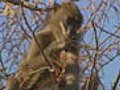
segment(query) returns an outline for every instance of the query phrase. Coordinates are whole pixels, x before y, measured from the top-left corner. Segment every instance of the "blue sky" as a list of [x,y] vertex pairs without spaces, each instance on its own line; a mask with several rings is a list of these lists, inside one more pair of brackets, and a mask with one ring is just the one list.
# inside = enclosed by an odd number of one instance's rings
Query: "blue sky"
[[[118,56],[115,60],[103,68],[103,70],[101,70],[100,75],[101,79],[103,82],[106,88],[106,90],[110,90],[110,88],[113,83],[113,82],[118,74],[119,73],[120,65],[120,57]],[[108,15],[110,23],[109,21],[109,23],[106,21],[104,28],[110,32],[114,32],[114,28],[115,30],[114,25],[116,25],[118,22],[118,16],[117,18],[116,14],[113,9],[109,9],[111,10],[107,13],[109,13]],[[89,4],[90,3],[86,1],[88,0],[79,0],[81,1],[77,3],[78,6],[82,13],[84,17],[89,17],[90,15],[90,11],[87,11],[80,9],[84,6],[88,6]],[[86,33],[84,39],[86,42],[86,43],[90,43],[92,36],[93,30],[90,30],[90,31]],[[100,41],[100,42],[104,40],[104,38],[105,38],[109,35],[103,34],[99,41]],[[3,19],[6,19],[0,16],[0,24]],[[98,2],[102,1],[101,0],[97,0],[96,5],[97,7]],[[111,54],[111,56],[115,54],[114,50]],[[60,3],[61,3],[62,0],[56,0]],[[86,22],[85,18],[83,24],[87,23]],[[112,40],[107,43],[111,43],[113,42]],[[106,58],[103,58],[103,60],[105,59],[106,61]],[[94,46],[94,42],[92,42],[93,44]],[[1,27],[0,30],[2,29]],[[96,21],[97,23],[97,20]]]
[[[113,82],[118,74],[119,73],[120,65],[120,57],[118,56],[115,60],[103,68],[103,70],[101,70],[100,74],[99,74],[102,81],[106,88],[106,90],[110,90],[111,86],[113,83]],[[108,11],[107,14],[108,12],[109,22],[110,20],[109,24],[106,20],[105,23],[106,21],[104,28],[110,32],[114,32],[114,28],[115,30],[114,25],[116,25],[118,22],[118,16],[117,18],[116,14],[113,9],[110,9],[109,13]],[[87,32],[84,38],[84,40],[87,42],[85,43],[89,43],[91,39],[92,36],[91,36],[93,32],[91,29],[89,32]],[[82,0],[78,3],[77,4],[78,6],[81,10],[81,7],[85,6],[89,5],[88,4],[87,0]],[[90,12],[88,11],[82,10],[83,17],[84,16],[90,17],[88,16],[90,16]],[[104,40],[105,37],[106,39],[107,35],[105,34],[103,34],[101,38],[99,40],[100,42]],[[111,56],[115,54],[114,50],[111,54]],[[96,3],[96,7],[97,6],[98,2],[102,0],[98,0]],[[108,42],[109,43],[113,42],[112,41],[112,40]],[[102,59],[107,59],[105,58],[104,58]]]

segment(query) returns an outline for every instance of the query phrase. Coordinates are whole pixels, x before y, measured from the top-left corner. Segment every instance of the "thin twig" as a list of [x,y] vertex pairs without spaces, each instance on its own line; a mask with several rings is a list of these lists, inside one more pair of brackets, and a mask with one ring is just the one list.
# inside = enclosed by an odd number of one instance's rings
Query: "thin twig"
[[48,7],[44,9],[42,8],[37,8],[36,5],[32,4],[27,1],[23,0],[24,1],[18,0],[6,0],[6,2],[8,2],[14,5],[23,5],[21,6],[34,11],[44,12],[42,11],[48,11],[52,9]]
[[8,78],[9,77],[7,73],[6,74],[6,70],[2,59],[1,52],[0,50],[0,63],[1,65],[6,78]]
[[108,32],[108,31],[96,24],[95,24],[97,28],[98,28],[102,31],[110,35],[120,39],[120,36],[115,34],[115,33]]
[[120,77],[120,71],[119,69],[119,73],[115,81],[112,86],[112,89],[110,90],[116,90],[117,85],[118,85]]
[[96,45],[96,50],[97,52],[95,54],[93,64],[91,71],[89,82],[88,86],[88,90],[90,88],[92,77],[93,76],[96,63],[97,59],[98,53],[97,53],[99,49],[98,44],[97,31],[93,22],[92,23],[94,32]]

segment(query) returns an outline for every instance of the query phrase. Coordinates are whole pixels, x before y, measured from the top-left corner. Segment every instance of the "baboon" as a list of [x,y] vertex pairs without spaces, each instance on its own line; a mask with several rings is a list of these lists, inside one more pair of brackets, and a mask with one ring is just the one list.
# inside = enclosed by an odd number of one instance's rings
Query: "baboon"
[[[21,82],[24,81],[23,85],[25,87],[21,89],[20,90],[30,90],[32,87],[36,82],[39,77],[40,79],[41,73],[35,74],[34,71],[36,71],[45,67],[49,69],[49,65],[46,63],[45,58],[46,57],[47,57],[50,63],[54,66],[54,63],[57,59],[59,63],[60,53],[63,51],[65,51],[66,55],[68,54],[73,56],[77,56],[79,52],[79,49],[73,44],[78,44],[78,39],[80,38],[80,34],[77,34],[76,32],[79,28],[81,25],[83,18],[81,13],[76,5],[72,3],[65,3],[60,6],[52,17],[48,22],[46,26],[42,31],[37,34],[36,35],[30,46],[29,52],[28,53],[26,57],[22,60],[20,65],[19,66],[18,72],[15,77],[19,83],[20,84],[18,88],[16,89],[14,89],[15,90],[19,90],[19,89],[18,89],[21,85],[22,88],[22,86]],[[78,69],[78,65],[74,66],[74,65],[68,65],[66,71],[71,74],[71,72],[69,71],[72,67],[73,66],[74,69]],[[72,70],[72,72],[78,73],[78,71]],[[7,90],[12,90],[9,86]],[[32,82],[29,86],[29,83],[28,82]],[[45,56],[43,56],[43,54],[44,52]],[[25,83],[27,86],[24,85]],[[43,53],[41,52],[43,51]],[[59,86],[61,86],[60,84]]]
[[[44,30],[37,34],[36,37],[37,40],[42,49],[42,50],[47,52],[46,48],[48,47],[49,49],[52,48],[56,49],[57,48],[59,49],[65,46],[65,45],[69,46],[69,47],[66,47],[66,49],[70,47],[70,44],[68,43],[70,42],[74,42],[78,41],[76,40],[76,36],[78,40],[78,34],[76,34],[76,32],[80,26],[82,22],[83,17],[82,16],[76,5],[72,3],[66,3],[68,4],[63,4],[56,12],[54,16],[50,19],[47,25]],[[46,66],[46,63],[42,54],[41,52],[40,54],[40,49],[35,40],[33,40],[31,44],[29,52],[25,60],[24,65],[20,66],[23,68],[24,66],[28,66],[28,67],[33,69],[44,66],[45,64]],[[72,50],[70,51],[74,52],[74,54],[78,53],[78,51],[75,52],[74,49]],[[53,44],[53,46],[51,45],[53,47],[49,47],[51,43]],[[61,28],[64,27],[65,30],[64,30]],[[54,42],[56,42],[56,45],[54,44],[53,43]],[[62,26],[61,27],[61,24],[64,25]],[[71,46],[72,48],[72,45]]]

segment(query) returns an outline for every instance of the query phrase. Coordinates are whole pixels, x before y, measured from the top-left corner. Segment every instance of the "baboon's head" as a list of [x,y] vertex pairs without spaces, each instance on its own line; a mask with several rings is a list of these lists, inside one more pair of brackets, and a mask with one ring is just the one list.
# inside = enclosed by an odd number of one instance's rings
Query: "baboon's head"
[[[80,11],[77,6],[78,5],[76,5],[73,3],[66,3],[62,5],[61,8],[63,11],[64,9],[63,14],[64,12],[63,16],[65,14],[69,17],[67,18],[69,23],[71,22],[77,23],[80,24],[77,26],[81,25],[82,21],[83,21],[83,17]],[[72,21],[72,20],[73,20],[74,21]],[[71,25],[72,25],[72,24],[71,23]],[[69,21],[70,21],[70,22],[69,22]]]
[[73,3],[65,3],[67,4],[63,4],[62,7],[62,9],[63,7],[65,11],[64,12],[66,13],[67,17],[67,22],[68,28],[70,31],[70,37],[73,41],[73,39],[76,40],[81,40],[80,37],[82,38],[83,33],[77,34],[77,31],[80,27],[83,21],[83,17],[80,11],[77,6],[78,5],[76,5]]
[[57,9],[56,9],[55,13],[50,20],[48,24],[50,25],[51,24],[57,28],[60,26],[60,22],[62,22],[62,24],[63,24],[66,31],[66,32],[70,32],[68,34],[71,39],[74,40],[71,38],[77,39],[79,39],[77,38],[81,35],[76,33],[77,31],[80,27],[82,23],[83,19],[83,17],[81,13],[76,4],[72,3],[68,2],[70,3],[63,3],[62,5],[58,5]]
[[65,3],[63,4],[62,4],[60,8],[57,10],[55,16],[56,14],[56,18],[61,19],[58,21],[62,20],[60,21],[64,21],[63,22],[67,28],[68,29],[70,30],[70,34],[72,35],[76,34],[76,32],[80,27],[82,23],[83,19],[83,17],[80,11],[77,6],[78,5],[76,5],[73,3]]

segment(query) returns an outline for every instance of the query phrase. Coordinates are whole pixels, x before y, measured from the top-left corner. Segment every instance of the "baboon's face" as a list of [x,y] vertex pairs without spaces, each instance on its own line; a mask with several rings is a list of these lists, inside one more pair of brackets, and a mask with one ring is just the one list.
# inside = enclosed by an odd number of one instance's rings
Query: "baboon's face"
[[68,3],[64,4],[60,7],[63,7],[61,9],[65,8],[64,9],[64,13],[66,13],[67,17],[67,24],[70,28],[71,33],[76,33],[77,29],[78,30],[82,23],[83,19],[83,17],[80,11],[77,6],[73,3]]
[[76,5],[72,3],[68,3],[62,6],[66,11],[65,11],[68,16],[67,18],[67,22],[68,30],[71,30],[69,32],[71,33],[69,35],[72,40],[75,39],[76,41],[79,37],[80,39],[80,36],[84,34],[80,33],[82,34],[79,33],[78,35],[77,31],[80,27],[82,23],[83,19],[83,17],[80,11]]

